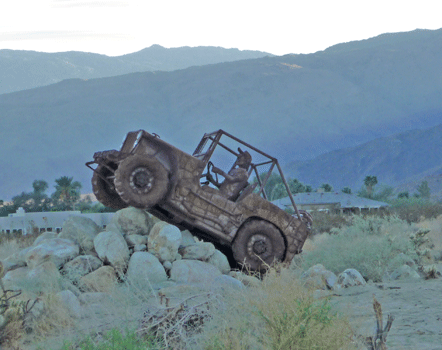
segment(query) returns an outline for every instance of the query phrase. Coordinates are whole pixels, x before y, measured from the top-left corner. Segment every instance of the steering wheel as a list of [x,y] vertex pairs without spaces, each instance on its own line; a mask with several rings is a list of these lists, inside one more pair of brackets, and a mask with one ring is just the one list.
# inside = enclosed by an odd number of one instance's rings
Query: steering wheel
[[[206,181],[201,184],[207,185],[212,182],[210,180],[211,178],[213,179],[212,173],[211,172],[211,168],[215,167],[214,166],[212,162],[210,160],[207,165],[207,172],[201,175],[201,178],[206,177]],[[215,180],[218,184],[219,183],[218,176],[217,172],[216,174],[215,172]]]

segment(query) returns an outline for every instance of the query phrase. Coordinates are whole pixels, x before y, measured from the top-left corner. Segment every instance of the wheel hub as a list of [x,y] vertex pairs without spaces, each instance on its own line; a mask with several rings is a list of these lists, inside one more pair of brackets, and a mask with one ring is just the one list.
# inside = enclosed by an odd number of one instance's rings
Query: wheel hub
[[252,236],[248,243],[247,249],[248,251],[250,256],[258,255],[261,256],[263,255],[271,250],[271,246],[269,246],[268,238],[266,236],[259,234],[255,234],[257,235]]
[[130,186],[135,190],[138,192],[146,193],[150,191],[152,189],[153,185],[154,178],[149,170],[145,168],[136,168],[132,173],[130,177]]

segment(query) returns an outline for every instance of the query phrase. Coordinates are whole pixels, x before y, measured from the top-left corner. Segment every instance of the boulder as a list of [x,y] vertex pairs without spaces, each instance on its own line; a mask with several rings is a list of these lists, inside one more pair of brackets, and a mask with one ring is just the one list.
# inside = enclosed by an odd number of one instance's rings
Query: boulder
[[133,248],[133,252],[136,252],[147,251],[147,246],[145,244],[141,244],[139,245],[135,245]]
[[45,232],[41,234],[35,239],[35,240],[33,244],[34,246],[39,244],[42,241],[46,239],[53,239],[58,237],[58,234],[54,232]]
[[70,316],[74,318],[81,318],[82,310],[82,308],[78,299],[75,295],[75,294],[68,290],[64,290],[64,291],[59,292],[56,294],[57,296],[60,300],[67,310]]
[[83,252],[89,252],[93,250],[94,246],[93,242],[95,237],[101,230],[100,228],[92,219],[80,216],[72,216],[63,222],[62,230],[57,237],[61,238],[70,239],[78,244]]
[[33,268],[45,261],[51,260],[57,267],[61,267],[64,263],[78,256],[79,252],[79,246],[70,239],[55,238],[55,239],[42,240],[39,244],[33,247],[27,251],[25,258],[27,265],[31,268]]
[[420,279],[420,276],[411,266],[407,265],[403,265],[395,270],[391,273],[388,279],[391,280],[396,280],[415,279]]
[[252,287],[259,287],[261,283],[261,279],[260,281],[257,277],[247,275],[239,271],[231,271],[228,275],[238,280],[244,284],[245,286]]
[[136,234],[132,234],[130,235],[126,235],[125,238],[127,243],[129,247],[133,247],[137,245],[147,245],[147,236],[140,235]]
[[353,269],[347,269],[340,274],[339,274],[337,282],[337,286],[344,288],[350,287],[353,286],[365,285],[367,283],[366,282],[362,276],[357,270]]
[[132,207],[127,208],[123,209],[116,212],[112,219],[112,223],[116,225],[120,231],[124,233],[124,235],[131,235],[135,234],[142,235],[148,235],[153,225],[153,220],[151,216],[145,210],[139,209]]
[[156,256],[148,252],[135,252],[131,257],[129,263],[128,269],[126,274],[128,282],[140,289],[150,291],[153,287],[153,285],[166,281],[168,278],[164,268]]
[[215,248],[213,244],[209,242],[203,242],[184,247],[179,249],[179,253],[183,259],[206,261],[215,253]]
[[231,276],[223,274],[224,275],[218,276],[217,276],[213,281],[212,289],[216,290],[225,291],[230,289],[239,290],[240,290],[246,287],[245,286],[242,282],[235,278]]
[[102,261],[98,258],[94,256],[90,255],[81,255],[66,263],[63,268],[63,271],[65,275],[69,280],[76,281],[81,277],[96,270],[103,265]]
[[21,267],[25,267],[27,265],[26,262],[26,253],[34,247],[30,246],[17,252],[3,260],[3,266],[4,272],[7,272]]
[[207,263],[208,263],[215,266],[216,267],[220,270],[222,274],[227,274],[230,272],[231,268],[227,258],[223,253],[217,250],[215,250],[215,252],[212,256],[211,255],[207,261]]
[[185,231],[181,231],[182,239],[181,243],[180,248],[183,248],[187,246],[196,244],[198,242],[194,239],[196,238],[187,230],[183,230]]
[[173,262],[172,267],[170,271],[170,277],[173,281],[185,283],[212,283],[214,278],[221,275],[220,270],[216,267],[208,263],[197,260],[186,260],[184,259]]
[[27,267],[20,267],[9,271],[3,276],[2,280],[5,288],[8,289],[20,289],[23,285],[27,278],[27,275],[31,268]]
[[177,227],[164,222],[157,222],[152,228],[148,237],[148,251],[156,256],[160,261],[160,262],[169,261],[173,262],[178,254],[178,249],[180,246],[182,238],[181,232]]
[[121,233],[113,231],[105,231],[100,233],[95,237],[94,242],[95,251],[96,251],[99,257],[104,263],[108,263],[114,267],[119,274],[122,274],[125,269],[126,269],[130,254],[129,253],[129,249],[126,242]]
[[51,261],[46,261],[41,263],[34,268],[29,270],[26,277],[26,284],[24,288],[29,291],[37,293],[42,292],[56,292],[61,291],[62,287],[61,286],[62,277],[57,266]]
[[334,273],[330,271],[325,269],[325,268],[322,264],[318,264],[311,267],[306,271],[302,274],[301,278],[304,282],[304,286],[309,289],[321,289],[319,290],[333,289],[336,284],[338,278]]
[[112,291],[115,287],[117,283],[117,275],[115,269],[111,266],[102,266],[96,270],[80,278],[78,284],[81,290],[88,292],[108,292]]

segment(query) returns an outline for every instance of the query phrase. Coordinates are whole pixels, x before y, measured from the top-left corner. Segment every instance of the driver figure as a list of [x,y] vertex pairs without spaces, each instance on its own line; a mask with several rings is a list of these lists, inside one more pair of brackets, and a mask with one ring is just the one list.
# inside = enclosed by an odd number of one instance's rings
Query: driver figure
[[208,180],[217,187],[218,187],[222,195],[231,200],[236,200],[240,192],[247,186],[248,182],[248,170],[252,160],[251,155],[247,151],[243,151],[238,147],[239,154],[235,163],[231,170],[227,173],[217,167],[213,167],[212,171],[224,177],[224,182],[217,182],[209,173]]

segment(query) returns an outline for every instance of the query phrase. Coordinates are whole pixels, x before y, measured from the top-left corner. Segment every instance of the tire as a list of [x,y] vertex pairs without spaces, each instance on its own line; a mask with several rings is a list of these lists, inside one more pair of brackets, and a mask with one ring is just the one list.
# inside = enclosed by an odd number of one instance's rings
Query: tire
[[233,255],[236,262],[248,269],[255,271],[261,271],[265,270],[267,266],[272,264],[275,261],[282,261],[284,257],[286,248],[284,239],[277,227],[267,221],[263,220],[255,219],[244,224],[239,230],[232,246]]
[[115,187],[118,194],[128,205],[144,209],[149,209],[161,201],[167,193],[169,184],[168,173],[165,168],[156,158],[138,155],[133,155],[123,160],[119,165],[115,173]]
[[[109,169],[102,165],[98,165],[92,176],[92,186],[93,192],[97,200],[107,207],[115,209],[123,209],[128,206],[121,198],[118,194],[113,187],[112,187],[103,179],[113,175],[113,172],[109,170]],[[108,166],[114,170],[118,167],[115,163],[109,163]],[[113,182],[113,180],[109,180],[109,181]]]

